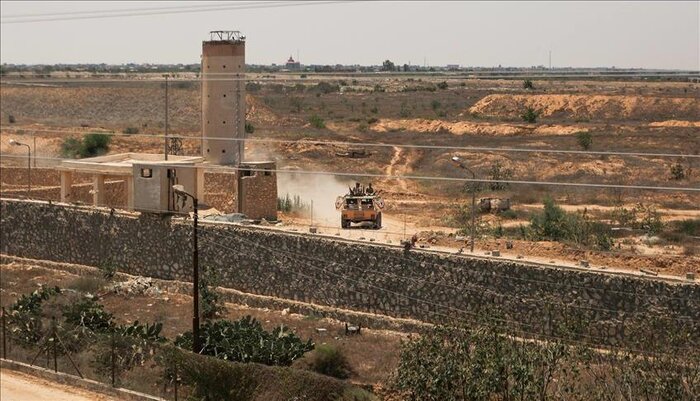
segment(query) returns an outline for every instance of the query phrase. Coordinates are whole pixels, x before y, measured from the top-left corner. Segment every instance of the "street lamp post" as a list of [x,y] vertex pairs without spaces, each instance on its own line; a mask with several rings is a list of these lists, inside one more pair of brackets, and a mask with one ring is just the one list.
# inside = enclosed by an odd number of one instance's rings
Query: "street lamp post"
[[475,225],[476,185],[476,174],[470,169],[464,165],[459,157],[453,156],[451,160],[459,167],[465,170],[471,174],[473,180],[471,186],[472,197],[471,214],[471,229],[470,252],[473,253],[474,251],[475,235]]
[[28,181],[27,198],[31,197],[30,196],[31,190],[31,148],[28,144],[22,143],[13,139],[10,139],[9,144],[15,146],[26,146],[27,148],[27,152],[28,162],[27,167],[28,165]]
[[193,209],[194,213],[193,224],[193,236],[192,240],[193,244],[193,316],[192,321],[193,343],[193,352],[198,354],[201,350],[200,345],[199,326],[200,328],[199,313],[199,277],[198,254],[198,243],[197,239],[198,223],[198,199],[194,196],[185,191],[183,185],[173,185],[172,188],[176,195],[183,200],[183,205],[187,197],[191,198],[193,202]]

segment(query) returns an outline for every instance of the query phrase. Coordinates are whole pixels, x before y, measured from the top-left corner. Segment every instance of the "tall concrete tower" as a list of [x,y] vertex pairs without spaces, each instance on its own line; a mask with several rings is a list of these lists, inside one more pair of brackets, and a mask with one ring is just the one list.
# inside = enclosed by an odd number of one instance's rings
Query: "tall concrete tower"
[[239,31],[211,31],[209,40],[202,43],[201,77],[202,81],[202,149],[203,157],[210,163],[220,165],[236,165],[243,161],[244,149],[246,101],[245,100],[245,37]]

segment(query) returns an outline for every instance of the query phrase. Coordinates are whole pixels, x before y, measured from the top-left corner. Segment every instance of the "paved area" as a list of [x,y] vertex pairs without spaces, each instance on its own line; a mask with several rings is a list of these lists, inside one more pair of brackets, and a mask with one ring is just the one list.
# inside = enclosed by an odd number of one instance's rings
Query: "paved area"
[[100,394],[87,391],[52,382],[26,374],[6,369],[0,370],[0,400],[5,401],[118,401],[118,399]]

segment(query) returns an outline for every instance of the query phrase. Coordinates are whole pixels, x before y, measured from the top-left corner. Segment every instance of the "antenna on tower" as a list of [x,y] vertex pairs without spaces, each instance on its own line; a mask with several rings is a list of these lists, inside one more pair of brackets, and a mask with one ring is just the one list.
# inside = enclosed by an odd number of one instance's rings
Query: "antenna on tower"
[[549,67],[550,71],[552,69],[552,65],[551,60],[552,52],[550,48],[549,53]]

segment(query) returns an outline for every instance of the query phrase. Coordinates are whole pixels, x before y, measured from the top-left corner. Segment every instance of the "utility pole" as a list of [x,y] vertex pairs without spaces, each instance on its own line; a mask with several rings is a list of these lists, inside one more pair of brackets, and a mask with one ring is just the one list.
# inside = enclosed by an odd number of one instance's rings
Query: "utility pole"
[[31,149],[30,145],[17,141],[13,139],[10,139],[9,144],[13,146],[25,146],[27,149],[27,176],[28,174],[27,198],[29,198],[31,194]]
[[164,158],[167,162],[168,158],[168,149],[169,145],[168,141],[168,85],[168,76],[166,73],[165,78],[165,128],[164,151]]
[[193,231],[192,235],[193,251],[193,308],[192,326],[193,338],[193,352],[198,354],[201,350],[199,331],[200,324],[199,315],[199,280],[198,247],[198,239],[197,235],[198,231],[198,199],[194,196],[185,191],[183,185],[173,185],[172,188],[175,194],[183,199],[191,198],[193,202],[193,210],[194,214],[193,221]]
[[471,205],[471,227],[470,234],[471,238],[470,243],[470,252],[473,253],[474,251],[475,237],[475,209],[476,201],[475,203],[476,195],[476,174],[470,169],[465,166],[461,161],[459,157],[455,156],[451,160],[455,163],[461,168],[469,172],[472,176],[473,181],[471,187],[472,198]]
[[551,56],[552,53],[550,49],[549,52],[549,70],[551,70],[552,69]]

